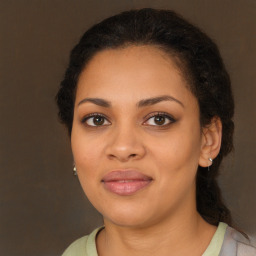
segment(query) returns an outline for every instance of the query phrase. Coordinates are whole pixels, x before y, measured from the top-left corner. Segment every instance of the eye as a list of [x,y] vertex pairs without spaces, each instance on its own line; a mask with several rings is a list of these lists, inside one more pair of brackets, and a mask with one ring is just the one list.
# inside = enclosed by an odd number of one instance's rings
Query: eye
[[90,114],[88,115],[83,118],[82,123],[84,123],[88,126],[95,126],[93,127],[100,126],[104,126],[112,124],[106,119],[106,117],[101,114],[96,113],[94,114]]
[[166,126],[170,124],[175,122],[176,120],[172,117],[169,115],[165,113],[161,113],[157,112],[159,113],[154,113],[150,114],[150,117],[143,123],[147,125],[158,126]]

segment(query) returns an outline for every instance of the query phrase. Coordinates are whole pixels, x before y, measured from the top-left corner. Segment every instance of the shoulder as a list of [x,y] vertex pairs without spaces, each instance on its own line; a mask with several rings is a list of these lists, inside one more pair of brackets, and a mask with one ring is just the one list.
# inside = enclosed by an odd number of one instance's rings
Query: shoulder
[[97,256],[96,242],[95,241],[97,235],[99,231],[103,229],[105,227],[101,227],[96,229],[90,234],[82,237],[73,242],[65,251],[62,255],[63,256]]
[[248,239],[244,237],[241,233],[234,229],[230,227],[227,227],[223,243],[220,254],[220,256],[230,255],[245,256],[255,256],[256,254],[256,248],[254,244]]
[[85,237],[82,237],[73,242],[64,252],[62,255],[63,256],[82,256],[86,255],[86,246],[88,238],[88,236],[83,236]]

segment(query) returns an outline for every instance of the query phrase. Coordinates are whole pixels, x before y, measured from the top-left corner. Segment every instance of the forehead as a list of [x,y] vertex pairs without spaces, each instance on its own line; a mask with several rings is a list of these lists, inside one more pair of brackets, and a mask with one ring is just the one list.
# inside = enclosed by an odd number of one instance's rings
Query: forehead
[[[175,70],[183,79],[184,75],[180,69],[181,64],[178,58],[175,54],[168,53],[156,46],[148,45],[132,45],[126,47],[114,49],[106,49],[99,52],[95,54],[92,58],[86,65],[83,71],[81,72],[80,77],[81,78],[85,72],[87,76],[90,72],[92,75],[95,71],[98,74],[103,73],[100,71],[110,71],[110,68],[113,72],[118,71],[118,67],[122,68],[124,66],[130,65],[130,71],[132,66],[141,68],[136,71],[140,72],[146,69],[150,70],[153,65],[155,69],[160,65],[161,67],[165,66],[164,71],[170,72],[170,70]],[[168,68],[168,70],[165,69]]]
[[99,97],[105,96],[110,98],[116,98],[117,95],[125,94],[127,98],[151,97],[156,95],[171,94],[176,97],[185,98],[190,94],[187,83],[175,62],[171,57],[159,48],[152,46],[130,46],[125,48],[105,50],[96,54],[86,66],[79,78],[77,92],[77,98],[85,97],[88,96]]

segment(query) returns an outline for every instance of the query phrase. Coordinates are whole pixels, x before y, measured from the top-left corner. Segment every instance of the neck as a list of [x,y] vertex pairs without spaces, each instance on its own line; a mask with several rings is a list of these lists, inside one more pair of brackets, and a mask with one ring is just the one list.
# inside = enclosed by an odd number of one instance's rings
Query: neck
[[202,255],[206,249],[217,227],[212,226],[205,222],[195,209],[189,216],[186,212],[177,214],[178,218],[170,217],[170,218],[150,226],[144,227],[127,227],[115,225],[105,219],[105,228],[99,235],[97,239],[97,248],[100,256],[106,256],[110,255],[114,256],[119,255],[127,256],[134,255],[132,256],[142,255],[147,256],[160,255],[164,256],[169,255],[171,250],[173,256],[178,255]]

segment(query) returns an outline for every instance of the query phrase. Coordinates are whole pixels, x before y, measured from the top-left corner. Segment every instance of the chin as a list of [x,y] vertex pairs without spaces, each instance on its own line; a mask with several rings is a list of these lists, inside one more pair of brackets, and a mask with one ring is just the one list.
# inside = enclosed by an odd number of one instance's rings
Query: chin
[[113,208],[109,207],[110,210],[111,208],[111,212],[104,212],[103,210],[102,214],[104,219],[104,223],[108,222],[113,224],[117,226],[123,227],[138,228],[144,227],[151,224],[150,223],[155,219],[154,216],[151,216],[150,211],[146,207],[142,208],[136,207],[118,207],[118,209],[113,207]]
[[117,216],[119,217],[114,218],[116,217],[110,218],[104,217],[104,222],[106,225],[106,222],[114,224],[116,226],[130,228],[141,228],[145,226],[146,226],[145,219],[141,219],[136,217],[135,218],[131,218],[131,216]]

